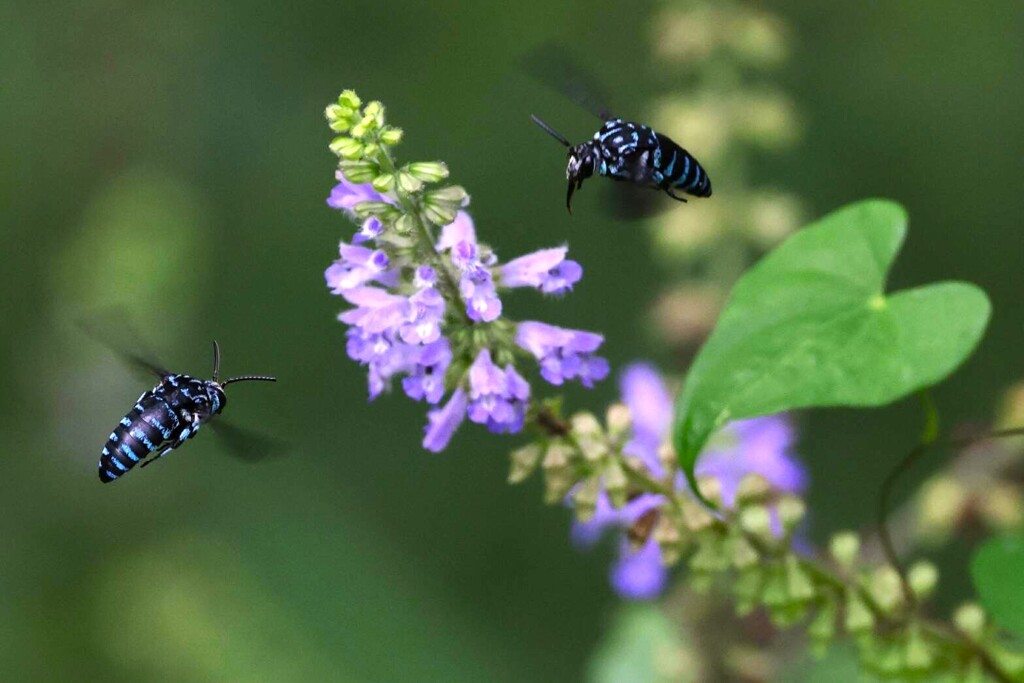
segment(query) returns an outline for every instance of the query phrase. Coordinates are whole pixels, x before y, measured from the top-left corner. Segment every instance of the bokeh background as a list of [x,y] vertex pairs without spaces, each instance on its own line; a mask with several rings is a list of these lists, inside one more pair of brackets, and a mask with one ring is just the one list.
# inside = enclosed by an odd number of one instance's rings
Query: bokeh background
[[[655,232],[610,215],[589,183],[571,218],[564,212],[564,153],[528,122],[529,113],[542,114],[574,140],[593,132],[591,116],[523,74],[521,56],[540,44],[561,43],[604,83],[620,113],[643,121],[666,93],[685,99],[688,85],[656,55],[666,2],[243,2],[99,0],[87,3],[0,2],[0,312],[0,444],[5,474],[0,490],[0,679],[11,681],[561,681],[582,680],[620,604],[606,583],[607,553],[580,554],[568,541],[568,511],[541,506],[539,483],[513,488],[505,484],[507,441],[464,427],[446,453],[432,456],[419,450],[423,411],[398,395],[367,404],[364,373],[345,356],[338,300],[327,295],[322,274],[350,225],[324,204],[335,170],[322,108],[345,86],[386,104],[391,122],[406,129],[401,159],[443,159],[471,194],[479,233],[506,257],[567,241],[587,275],[564,301],[521,295],[507,302],[513,313],[604,332],[612,366],[651,357],[670,370],[682,369],[655,329],[650,311],[670,270],[652,266]],[[789,0],[770,6],[785,28],[786,56],[759,78],[784,92],[798,112],[799,134],[786,148],[746,157],[745,178],[790,192],[808,218],[868,195],[892,197],[910,209],[911,236],[892,276],[894,288],[950,277],[977,282],[990,293],[996,309],[990,332],[976,356],[936,393],[948,425],[989,420],[1003,391],[1024,373],[1024,314],[1020,296],[1024,203],[1024,6],[1012,0],[976,4],[939,0],[866,5]],[[278,375],[278,385],[240,385],[232,391],[228,418],[289,442],[288,455],[256,466],[230,460],[206,434],[157,465],[109,486],[96,481],[96,461],[105,436],[145,386],[74,322],[113,305],[123,307],[166,364],[206,376],[211,338],[221,341],[226,374],[264,372]],[[812,536],[871,524],[874,495],[886,468],[916,437],[916,407],[910,403],[884,410],[816,412],[800,415],[801,451],[811,472]],[[969,595],[962,547],[943,551],[944,605]],[[598,408],[616,397],[614,381],[590,393],[571,393],[575,405]],[[939,453],[903,489],[942,465]],[[701,158],[702,139],[679,140]],[[730,203],[727,183],[710,202]]]

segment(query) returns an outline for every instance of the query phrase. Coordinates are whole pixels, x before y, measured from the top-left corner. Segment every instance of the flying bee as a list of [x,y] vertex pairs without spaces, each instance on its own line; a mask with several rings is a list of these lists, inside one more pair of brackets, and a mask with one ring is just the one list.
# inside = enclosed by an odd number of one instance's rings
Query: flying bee
[[[159,383],[139,397],[132,409],[119,423],[111,433],[102,451],[98,467],[100,480],[105,483],[117,479],[141,462],[143,467],[149,465],[195,436],[201,427],[223,411],[227,401],[225,389],[229,384],[245,381],[277,381],[274,377],[258,375],[239,376],[222,381],[218,380],[220,367],[220,347],[214,340],[214,362],[212,379],[206,380],[167,371],[136,356],[129,355],[129,359],[136,365],[159,377]],[[263,449],[258,438],[247,437],[244,432],[222,423],[215,423],[218,433],[229,439],[229,444],[244,458],[256,457]]]
[[566,206],[572,214],[572,199],[574,192],[582,187],[583,181],[596,173],[600,175],[663,191],[674,200],[687,202],[678,192],[697,197],[711,197],[712,189],[708,174],[692,155],[668,137],[656,132],[647,126],[602,114],[603,124],[590,140],[575,146],[539,117],[531,114],[531,120],[568,149]]

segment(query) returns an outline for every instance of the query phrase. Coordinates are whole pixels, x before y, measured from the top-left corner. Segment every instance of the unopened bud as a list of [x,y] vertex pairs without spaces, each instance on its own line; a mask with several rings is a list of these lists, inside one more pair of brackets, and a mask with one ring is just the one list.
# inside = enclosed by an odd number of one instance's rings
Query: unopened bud
[[447,166],[442,162],[437,161],[433,162],[414,162],[407,165],[406,170],[421,181],[433,183],[448,177],[449,173]]
[[401,170],[398,174],[398,183],[402,190],[408,193],[415,193],[422,189],[423,185],[422,181],[410,173]]
[[722,504],[722,489],[720,481],[717,478],[709,476],[705,476],[697,478],[697,485],[700,492],[703,497],[714,505],[720,507]]
[[878,606],[888,613],[892,613],[903,604],[904,597],[902,583],[899,572],[893,567],[888,564],[875,569],[871,574],[869,586],[871,594]]
[[673,565],[679,561],[681,553],[682,538],[678,526],[678,522],[668,515],[664,513],[660,515],[652,536],[661,548],[663,564],[667,566]]
[[748,474],[742,478],[737,489],[736,497],[740,504],[762,501],[771,490],[771,486],[767,479],[761,475],[757,474]]
[[364,109],[364,115],[372,120],[377,127],[384,125],[384,107],[380,101],[370,101]]
[[604,470],[604,485],[613,506],[620,507],[626,503],[628,482],[628,478],[623,470],[620,462],[616,459],[611,459]]
[[837,533],[832,536],[830,543],[830,553],[839,566],[847,570],[853,567],[857,560],[860,547],[860,540],[856,533],[848,531]]
[[759,563],[760,557],[758,553],[751,543],[744,536],[738,535],[731,539],[732,557],[732,563],[737,569],[742,570],[755,566]]
[[460,186],[455,185],[433,190],[426,194],[426,201],[449,203],[459,206],[462,206],[469,199],[465,189]]
[[629,429],[631,425],[631,417],[629,409],[623,403],[615,403],[609,406],[606,415],[606,422],[609,432],[614,435],[618,435],[625,434]]
[[682,504],[683,525],[691,532],[699,532],[709,527],[715,522],[715,518],[711,514],[704,506],[694,501],[687,499]]
[[814,584],[807,572],[802,568],[799,561],[795,555],[788,554],[785,561],[787,581],[787,589],[791,599],[796,602],[805,602],[811,600],[816,596],[816,592]]
[[346,89],[339,95],[338,104],[344,107],[346,107],[352,110],[356,110],[361,106],[362,102],[354,90]]
[[860,634],[874,629],[875,620],[874,616],[858,593],[852,589],[847,592],[845,620],[845,629],[852,634]]
[[563,444],[556,443],[549,446],[545,454],[542,464],[545,474],[545,483],[546,487],[545,500],[549,505],[561,501],[576,482],[576,477],[570,462],[572,451],[569,447]]
[[919,497],[918,512],[922,533],[926,536],[935,539],[945,538],[957,525],[968,503],[968,495],[963,485],[951,476],[938,476],[926,482]]
[[540,461],[542,450],[541,446],[535,442],[515,450],[510,453],[510,468],[508,478],[508,483],[515,484],[522,482],[530,476],[536,468]]
[[973,639],[977,640],[983,638],[986,621],[985,611],[976,603],[965,603],[956,610],[953,616],[954,623],[958,629]]
[[806,512],[806,506],[803,500],[797,497],[787,495],[782,498],[777,505],[777,512],[784,529],[788,532],[792,532],[802,520]]
[[377,178],[380,172],[379,168],[375,163],[368,161],[344,161],[340,163],[340,168],[345,178],[351,182],[360,184],[370,182]]
[[771,523],[771,517],[768,509],[760,505],[755,505],[744,508],[740,513],[739,518],[741,527],[749,533],[762,540],[768,540],[772,538]]
[[394,186],[395,179],[393,174],[383,174],[374,178],[371,182],[373,188],[379,192],[389,192]]
[[1020,526],[1024,515],[1024,505],[1021,492],[1017,487],[1005,482],[1000,482],[986,488],[984,495],[980,497],[978,504],[981,516],[991,525],[999,529],[1007,529]]
[[939,577],[938,571],[933,563],[925,561],[915,563],[910,568],[907,575],[908,582],[915,596],[919,599],[923,600],[928,598],[934,590],[937,584]]
[[589,521],[593,517],[601,487],[601,479],[599,475],[592,475],[586,479],[577,488],[572,497],[577,520],[581,522]]
[[920,632],[920,629],[913,625],[910,630],[904,649],[904,656],[907,669],[914,672],[919,672],[926,671],[931,668],[934,663],[935,655],[933,646],[925,640]]
[[392,146],[399,144],[403,136],[403,131],[401,128],[391,127],[387,127],[380,133],[380,141],[385,144]]
[[362,155],[363,150],[363,146],[361,142],[350,137],[344,136],[337,136],[329,145],[330,150],[336,155],[345,159],[355,159]]

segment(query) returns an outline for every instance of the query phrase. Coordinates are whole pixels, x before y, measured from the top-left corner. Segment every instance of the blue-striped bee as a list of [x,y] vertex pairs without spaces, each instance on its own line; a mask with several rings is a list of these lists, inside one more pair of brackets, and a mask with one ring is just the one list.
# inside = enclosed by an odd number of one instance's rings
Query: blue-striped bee
[[686,198],[676,193],[677,191],[697,197],[707,197],[712,195],[711,182],[705,170],[693,156],[672,140],[647,126],[602,114],[604,123],[591,139],[578,145],[572,145],[566,138],[537,116],[530,115],[534,122],[568,149],[566,205],[571,215],[573,193],[582,187],[583,181],[596,173],[617,180],[661,190],[677,201],[687,202]]
[[[171,373],[136,356],[128,356],[133,363],[158,376],[160,381],[155,387],[143,393],[128,414],[122,419],[109,436],[99,461],[99,478],[103,483],[115,480],[141,462],[142,466],[149,465],[195,436],[201,427],[221,412],[226,404],[225,387],[235,382],[250,381],[277,381],[274,377],[258,375],[240,376],[219,382],[220,346],[214,341],[214,363],[212,379],[204,380],[183,374]],[[218,432],[228,438],[241,457],[255,457],[259,447],[256,439],[247,439],[242,432],[222,423],[217,423]]]

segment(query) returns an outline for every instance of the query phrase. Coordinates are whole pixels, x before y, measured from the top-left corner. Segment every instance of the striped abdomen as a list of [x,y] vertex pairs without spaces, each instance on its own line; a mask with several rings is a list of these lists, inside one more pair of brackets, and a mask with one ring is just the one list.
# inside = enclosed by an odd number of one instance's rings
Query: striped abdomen
[[128,471],[138,463],[173,439],[183,425],[167,400],[153,391],[147,391],[139,399],[133,408],[120,422],[110,435],[99,460],[99,477],[104,482],[112,481]]
[[694,157],[669,138],[660,134],[656,134],[659,144],[658,148],[652,159],[653,170],[652,179],[659,187],[677,189],[692,195],[700,197],[711,197],[712,191],[710,180],[706,172]]

